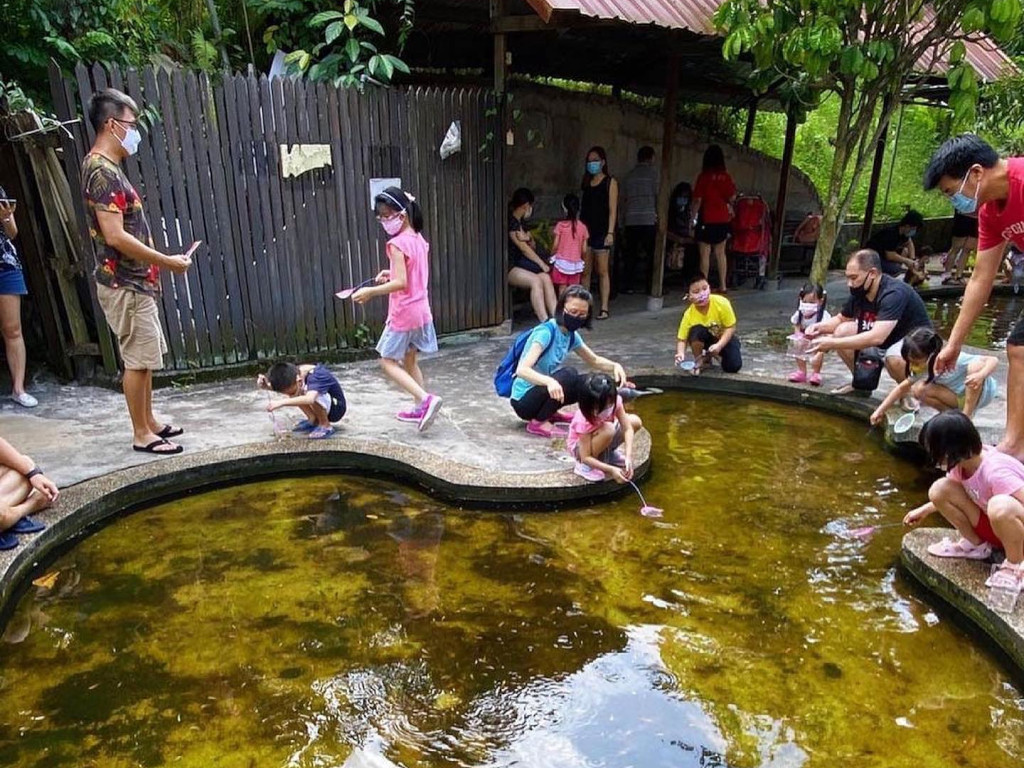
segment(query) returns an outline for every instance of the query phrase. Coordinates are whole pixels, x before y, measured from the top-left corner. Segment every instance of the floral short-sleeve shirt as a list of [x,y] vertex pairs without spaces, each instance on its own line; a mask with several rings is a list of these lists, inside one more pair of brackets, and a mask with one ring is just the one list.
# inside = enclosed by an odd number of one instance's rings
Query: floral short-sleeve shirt
[[114,289],[124,288],[148,295],[160,294],[159,269],[156,265],[128,258],[106,244],[98,223],[97,211],[118,212],[122,214],[124,231],[153,248],[153,240],[140,197],[120,166],[102,155],[90,152],[84,159],[82,167],[82,189],[89,219],[90,235],[94,245],[96,260],[95,276],[98,283]]

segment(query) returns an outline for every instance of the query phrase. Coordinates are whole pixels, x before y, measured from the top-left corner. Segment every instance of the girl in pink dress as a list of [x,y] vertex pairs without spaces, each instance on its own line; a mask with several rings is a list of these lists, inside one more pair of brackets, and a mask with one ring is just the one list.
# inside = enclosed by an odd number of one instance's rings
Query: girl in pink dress
[[425,389],[423,374],[418,365],[418,353],[437,353],[437,341],[428,296],[429,272],[429,244],[422,235],[423,219],[420,209],[412,196],[396,187],[388,187],[374,199],[377,219],[390,238],[385,246],[390,268],[381,271],[376,278],[377,285],[362,288],[352,295],[351,299],[359,305],[376,296],[389,295],[387,322],[376,348],[381,356],[381,364],[386,376],[412,396],[415,402],[414,408],[395,414],[400,421],[416,423],[419,431],[425,431],[435,418],[442,402],[441,398]]
[[588,227],[579,220],[580,201],[578,196],[570,193],[563,198],[562,208],[565,218],[555,225],[554,232],[552,281],[561,296],[569,285],[580,284],[580,276],[585,266],[583,255],[589,235]]
[[626,483],[633,478],[633,445],[635,431],[643,425],[639,416],[626,413],[614,379],[606,373],[593,373],[583,377],[579,386],[579,409],[570,422],[567,449],[575,461],[574,473],[588,481],[597,482],[605,480],[607,474],[618,483]]

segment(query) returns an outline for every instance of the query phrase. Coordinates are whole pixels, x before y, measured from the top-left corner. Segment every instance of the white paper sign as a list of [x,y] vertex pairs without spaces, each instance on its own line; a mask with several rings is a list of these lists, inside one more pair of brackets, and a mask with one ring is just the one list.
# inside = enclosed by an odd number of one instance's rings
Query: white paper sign
[[369,180],[370,199],[371,211],[374,207],[374,200],[379,194],[389,187],[395,187],[402,188],[402,182],[401,178],[373,178]]

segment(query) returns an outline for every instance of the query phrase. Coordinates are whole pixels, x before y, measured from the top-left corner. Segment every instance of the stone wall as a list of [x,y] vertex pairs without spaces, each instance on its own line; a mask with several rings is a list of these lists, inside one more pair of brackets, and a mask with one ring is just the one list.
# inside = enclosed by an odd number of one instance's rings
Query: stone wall
[[[522,111],[515,127],[515,144],[506,148],[506,198],[519,186],[529,187],[537,197],[534,216],[553,219],[559,215],[561,198],[566,192],[579,190],[586,152],[593,145],[605,146],[612,176],[622,179],[635,164],[636,152],[642,145],[651,145],[659,154],[654,162],[659,163],[663,129],[661,115],[609,97],[567,92],[548,88],[520,87],[515,88],[512,108]],[[742,193],[758,193],[773,206],[782,162],[757,151],[724,141],[717,141],[723,148],[728,169]],[[693,130],[680,128],[677,133],[671,182],[695,181],[708,140]],[[791,217],[796,218],[810,210],[821,211],[820,198],[810,179],[795,167],[791,172],[787,208]]]

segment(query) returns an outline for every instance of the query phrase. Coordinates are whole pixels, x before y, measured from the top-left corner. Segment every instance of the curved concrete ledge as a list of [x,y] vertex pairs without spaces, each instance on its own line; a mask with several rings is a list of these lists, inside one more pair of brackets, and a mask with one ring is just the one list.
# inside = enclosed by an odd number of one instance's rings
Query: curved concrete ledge
[[[612,482],[590,483],[569,472],[571,465],[543,472],[496,472],[468,466],[397,442],[334,439],[321,441],[285,440],[250,444],[176,456],[113,472],[63,489],[58,505],[37,515],[48,527],[35,536],[23,537],[19,548],[0,554],[0,621],[6,617],[10,601],[23,581],[44,559],[90,534],[105,521],[141,508],[216,487],[283,475],[342,472],[381,477],[416,487],[449,503],[477,507],[518,508],[526,506],[552,507],[560,504],[598,500],[622,494],[630,489]],[[642,480],[650,471],[650,434],[642,428],[636,439],[637,477]]]
[[904,536],[901,549],[901,563],[904,569],[931,594],[939,598],[971,622],[1005,652],[1019,671],[1024,671],[1024,598],[1020,599],[1012,615],[1004,615],[994,611],[986,605],[987,588],[983,585],[990,572],[990,563],[957,559],[936,558],[926,553],[927,546],[951,534],[950,529],[917,529]]
[[[610,481],[596,484],[583,481],[564,468],[538,472],[499,472],[468,466],[398,442],[335,438],[325,441],[287,440],[255,443],[181,455],[119,470],[63,489],[60,504],[37,515],[48,527],[41,534],[23,538],[23,544],[13,551],[0,553],[0,625],[11,606],[11,600],[26,577],[45,559],[77,542],[114,517],[178,497],[225,485],[283,475],[343,472],[382,477],[417,487],[438,498],[457,505],[513,509],[529,506],[549,508],[575,502],[594,502],[630,491]],[[710,373],[695,378],[677,371],[647,370],[635,376],[638,386],[745,396],[794,405],[802,405],[865,421],[874,406],[868,398],[839,396],[753,376]],[[650,472],[650,434],[641,429],[637,442],[637,478],[642,479]]]

